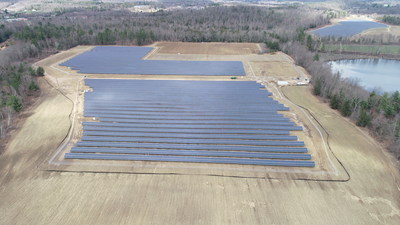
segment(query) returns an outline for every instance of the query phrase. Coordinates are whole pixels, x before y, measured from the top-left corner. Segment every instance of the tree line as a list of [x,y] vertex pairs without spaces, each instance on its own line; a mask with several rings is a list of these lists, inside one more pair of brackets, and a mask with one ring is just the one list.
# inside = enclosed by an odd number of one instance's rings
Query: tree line
[[288,42],[282,46],[283,51],[292,56],[298,64],[306,69],[312,75],[313,94],[328,102],[331,108],[339,111],[343,117],[347,117],[360,127],[366,127],[379,140],[388,144],[389,150],[393,152],[398,160],[400,158],[400,95],[399,91],[392,93],[386,93],[380,94],[374,91],[369,93],[359,85],[357,80],[341,78],[340,73],[332,73],[330,65],[319,60],[318,54],[324,43],[323,40],[310,38],[306,35],[305,39],[302,31],[298,29],[298,34],[292,41]]
[[382,21],[389,24],[396,25],[400,25],[400,18],[399,16],[395,16],[385,15],[381,18],[381,22]]

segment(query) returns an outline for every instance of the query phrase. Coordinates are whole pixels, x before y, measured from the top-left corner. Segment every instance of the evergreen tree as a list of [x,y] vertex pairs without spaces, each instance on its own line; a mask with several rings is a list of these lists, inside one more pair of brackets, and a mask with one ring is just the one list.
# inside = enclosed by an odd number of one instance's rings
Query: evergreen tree
[[313,91],[314,95],[318,95],[317,96],[321,95],[321,85],[322,87],[321,82],[321,80],[319,79],[318,78],[315,82],[313,89]]
[[14,95],[10,97],[7,102],[7,105],[11,107],[17,112],[19,112],[22,108],[22,104],[19,99],[15,96]]
[[313,58],[314,61],[319,61],[320,58],[318,53],[316,53]]
[[371,116],[368,114],[366,110],[362,110],[359,115],[358,119],[356,123],[359,126],[364,127],[369,125],[371,120]]
[[266,41],[265,43],[268,48],[272,51],[274,52],[276,51],[280,51],[280,47],[278,42],[270,41]]
[[395,109],[393,104],[392,103],[391,98],[390,98],[388,93],[384,93],[380,100],[380,108],[383,112],[386,118],[395,116]]
[[141,45],[144,44],[147,38],[147,34],[143,28],[142,28],[137,32],[135,33],[136,41],[137,45]]
[[342,115],[347,117],[351,115],[351,101],[349,100],[345,100],[341,106],[340,109],[340,111]]
[[29,74],[32,76],[36,76],[36,71],[30,66],[29,65],[28,70]]
[[308,49],[311,51],[313,51],[313,40],[310,34],[309,36],[308,34],[306,44]]
[[341,100],[339,94],[336,93],[331,99],[330,103],[330,107],[333,109],[339,109],[341,105]]
[[45,71],[44,70],[42,67],[38,67],[36,71],[36,75],[39,76],[44,76]]
[[304,42],[306,34],[305,33],[304,29],[302,28],[298,28],[297,31],[296,40],[300,42]]
[[395,112],[399,113],[400,111],[400,92],[398,91],[397,91],[393,93],[391,97],[391,101],[394,108]]
[[31,81],[28,88],[30,89],[28,90],[35,91],[39,90],[39,88],[37,84],[33,81]]

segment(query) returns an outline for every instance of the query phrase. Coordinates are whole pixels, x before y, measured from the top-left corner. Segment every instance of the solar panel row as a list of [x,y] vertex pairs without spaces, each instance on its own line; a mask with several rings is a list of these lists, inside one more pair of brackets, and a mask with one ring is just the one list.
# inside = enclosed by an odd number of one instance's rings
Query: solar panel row
[[[288,153],[307,153],[307,148],[301,147],[296,148],[292,147],[262,147],[252,146],[248,149],[241,146],[217,145],[190,145],[168,144],[162,145],[164,144],[144,143],[135,143],[128,148],[126,147],[106,147],[84,146],[72,147],[70,152],[83,150],[88,151],[94,151],[97,149],[108,151],[131,150],[139,149],[151,151],[154,150],[158,150],[162,149],[167,150],[197,150],[214,151],[245,152],[255,152]],[[94,142],[84,142],[89,145]]]
[[[158,143],[169,143],[192,144],[221,144],[244,145],[267,146],[297,146],[301,147],[304,146],[304,142],[300,141],[274,141],[254,140],[217,139],[198,139],[166,138],[141,137],[126,137],[104,136],[84,136],[80,139],[83,141],[94,141],[117,142],[135,142]],[[283,140],[295,140],[298,139],[294,136],[286,136],[288,138]],[[277,139],[282,140],[282,138]]]
[[298,141],[296,136],[290,136],[290,131],[298,131],[303,129],[277,112],[289,109],[268,96],[272,93],[261,90],[261,86],[255,82],[213,81],[178,81],[166,80],[162,81],[142,80],[111,80],[87,79],[85,84],[91,87],[94,91],[85,93],[84,115],[100,121],[82,122],[83,128],[83,135],[77,145],[71,149],[71,153],[66,153],[65,158],[78,159],[93,159],[159,161],[210,163],[218,163],[254,165],[306,166],[311,167],[315,165],[307,151],[302,141]]
[[264,152],[307,152],[307,148],[302,147],[298,147],[290,146],[292,147],[273,146],[246,146],[230,145],[196,144],[186,144],[164,143],[138,143],[116,142],[100,142],[82,141],[77,143],[77,147],[84,147],[119,148],[138,148],[161,149],[174,149],[197,150],[210,150],[227,151]]
[[151,149],[153,150],[145,149],[110,149],[96,148],[86,149],[75,148],[71,149],[71,153],[100,153],[123,154],[133,154],[156,155],[168,155],[193,156],[224,157],[254,158],[279,159],[308,160],[312,158],[310,154],[282,153],[270,153],[248,152],[240,152],[218,151],[190,150],[161,150]]
[[138,108],[120,107],[112,106],[108,107],[96,106],[87,106],[88,111],[92,110],[113,111],[120,110],[122,111],[139,112],[154,113],[152,112],[160,113],[158,112],[179,113],[201,113],[229,114],[233,115],[238,114],[242,114],[243,112],[251,114],[263,114],[266,112],[271,112],[276,113],[276,111],[288,111],[288,107],[271,107],[267,109],[263,110],[262,109],[258,109],[254,111],[249,111],[252,109],[240,110],[232,110],[227,113],[223,111],[225,110],[223,109],[207,109],[209,110],[203,109],[166,109],[168,108],[162,109],[155,109],[151,108],[143,109]]
[[122,136],[129,137],[147,137],[170,138],[189,138],[212,139],[236,139],[259,140],[297,140],[297,136],[275,135],[254,135],[232,134],[214,134],[216,133],[209,134],[199,133],[201,134],[187,133],[147,133],[137,132],[103,131],[96,131],[84,130],[83,135],[86,136],[111,136],[124,137]]
[[172,134],[170,133],[197,134],[209,134],[213,135],[218,134],[254,134],[255,136],[262,135],[289,135],[290,132],[287,130],[254,130],[236,129],[238,130],[230,129],[186,129],[164,128],[135,128],[115,127],[93,126],[88,125],[84,125],[83,127],[85,131],[105,131],[126,132],[130,132],[153,133],[167,133]]
[[315,163],[312,161],[303,161],[277,160],[255,159],[232,158],[216,157],[204,157],[190,156],[192,157],[184,156],[165,156],[143,155],[127,155],[105,154],[76,153],[66,153],[64,158],[71,159],[90,159],[113,160],[122,160],[145,161],[151,161],[174,162],[204,163],[230,164],[254,165],[273,166],[279,166],[302,167],[314,167]]
[[134,127],[138,128],[142,127],[151,128],[173,128],[196,129],[211,129],[209,128],[218,129],[254,129],[275,130],[281,130],[298,131],[303,129],[299,126],[290,126],[268,125],[234,125],[226,124],[228,125],[208,124],[143,124],[126,123],[110,122],[82,122],[83,125],[99,126],[120,127]]
[[101,110],[101,112],[112,113],[130,114],[135,115],[147,115],[151,116],[156,115],[160,118],[160,114],[170,116],[170,115],[195,116],[221,116],[219,117],[231,116],[239,118],[241,117],[252,118],[259,117],[263,118],[267,118],[272,115],[276,115],[278,111],[253,112],[246,112],[248,111],[240,112],[221,112],[223,111],[217,112],[204,112],[206,111],[198,112],[183,112],[179,111],[175,112],[162,112],[162,113],[155,111],[138,111],[130,110],[122,109],[124,110],[111,109],[89,109],[85,111],[89,113],[95,113],[100,111],[98,110]]
[[219,124],[234,125],[238,124],[243,125],[272,125],[287,126],[291,126],[296,125],[292,122],[274,121],[261,122],[241,121],[205,121],[181,120],[160,120],[162,119],[156,120],[137,119],[121,118],[115,118],[101,117],[102,118],[101,120],[105,122],[117,122],[132,123],[143,124],[141,123],[150,124],[154,123],[161,124],[191,124],[195,125],[202,124],[210,124],[221,125]]
[[87,117],[95,117],[97,116],[103,118],[125,118],[139,120],[147,120],[158,121],[167,120],[171,121],[178,120],[203,121],[213,122],[214,121],[236,121],[240,122],[255,121],[259,122],[272,121],[279,121],[286,122],[291,121],[287,118],[282,117],[260,118],[247,118],[233,117],[235,116],[230,117],[224,116],[226,117],[204,116],[194,116],[196,117],[190,116],[186,117],[180,116],[166,116],[166,115],[161,118],[158,116],[140,115],[118,114],[95,113],[85,113],[86,118]]

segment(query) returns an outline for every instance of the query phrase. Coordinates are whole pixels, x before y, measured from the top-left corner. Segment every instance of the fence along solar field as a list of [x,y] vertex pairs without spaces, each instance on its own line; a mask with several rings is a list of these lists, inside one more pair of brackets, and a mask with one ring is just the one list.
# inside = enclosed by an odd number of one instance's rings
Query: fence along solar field
[[121,80],[85,79],[86,85],[92,88],[93,92],[86,92],[84,98],[84,117],[95,117],[99,121],[83,122],[83,135],[78,143],[64,157],[68,159],[144,161],[202,163],[232,164],[270,166],[307,167],[314,167],[315,165],[303,142],[298,140],[296,136],[289,135],[291,131],[303,130],[277,111],[288,110],[288,108],[269,97],[272,94],[262,88],[260,84],[250,81],[202,81],[156,80]]
[[154,48],[148,47],[135,47],[113,46],[98,46],[93,49],[83,53],[61,64],[60,65],[69,67],[82,73],[95,74],[125,74],[164,75],[192,75],[215,76],[246,76],[242,62],[238,61],[189,61],[167,60],[143,60],[142,58]]

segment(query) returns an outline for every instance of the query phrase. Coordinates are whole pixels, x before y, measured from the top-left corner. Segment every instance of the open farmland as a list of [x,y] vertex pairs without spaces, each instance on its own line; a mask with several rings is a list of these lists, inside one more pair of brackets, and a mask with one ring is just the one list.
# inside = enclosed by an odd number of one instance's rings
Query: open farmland
[[[297,171],[282,171],[277,176],[272,169],[258,169],[258,178],[254,178],[255,168],[251,170],[253,178],[237,171],[238,167],[234,165],[227,165],[222,169],[207,165],[189,170],[176,162],[157,166],[150,162],[142,164],[150,168],[143,170],[135,165],[99,161],[101,165],[83,165],[77,162],[70,164],[49,165],[49,161],[68,132],[68,116],[71,111],[71,102],[53,88],[43,83],[41,88],[53,94],[43,96],[40,103],[31,110],[32,115],[21,125],[21,129],[11,141],[6,151],[0,158],[0,165],[6,165],[1,169],[0,209],[2,213],[0,224],[397,224],[400,219],[399,173],[385,153],[373,139],[314,97],[306,87],[293,87],[277,88],[271,83],[267,83],[267,90],[273,93],[272,97],[291,109],[281,114],[305,128],[303,132],[295,131],[299,139],[304,141],[317,165],[313,168]],[[59,87],[74,103],[73,115],[77,116],[72,125],[92,120],[83,116],[84,91],[89,89],[80,79],[84,76],[95,78],[108,75],[84,74],[56,65],[79,53],[92,47],[81,47],[57,54],[37,64],[46,68],[46,78],[55,88]],[[270,55],[234,55],[220,56],[199,54],[197,60],[211,59],[238,60],[242,61],[248,76],[237,80],[263,80],[258,70],[252,70],[253,61],[263,61],[291,62],[284,54]],[[183,58],[182,54],[154,54],[149,58]],[[166,80],[191,80],[197,78],[182,76],[164,76]],[[202,77],[196,80],[220,80],[229,81],[229,77]],[[329,175],[332,170],[327,158],[332,159],[337,175]],[[27,140],[24,134],[42,130],[47,132],[36,132]],[[137,79],[140,75],[125,75],[122,77]],[[325,139],[329,147],[326,153],[322,144]],[[77,141],[81,134],[70,136]],[[187,57],[196,59],[193,53]],[[307,172],[302,177],[298,172]],[[114,79],[123,75],[113,75]],[[148,79],[146,74],[140,79]],[[53,119],[49,120],[49,112]],[[64,153],[57,155],[62,158]],[[264,179],[270,177],[277,179]]]

